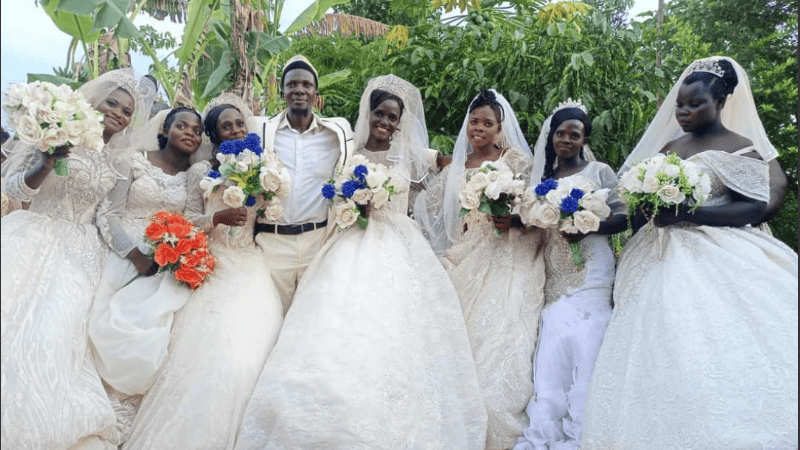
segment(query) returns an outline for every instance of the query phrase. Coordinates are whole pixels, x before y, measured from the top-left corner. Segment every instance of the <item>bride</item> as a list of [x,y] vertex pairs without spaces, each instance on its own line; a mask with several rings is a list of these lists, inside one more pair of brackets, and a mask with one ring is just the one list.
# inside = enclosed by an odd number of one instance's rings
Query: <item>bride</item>
[[332,237],[315,258],[303,278],[284,323],[279,341],[268,359],[248,405],[236,443],[236,449],[431,449],[483,449],[485,438],[486,418],[456,291],[416,224],[406,216],[408,187],[412,179],[427,172],[434,160],[428,144],[421,94],[414,86],[392,74],[371,80],[362,96],[355,134],[357,153],[376,163],[386,165],[392,172],[392,182],[403,190],[383,209],[373,211],[365,231],[355,226]]
[[644,225],[628,242],[620,259],[613,293],[615,307],[596,362],[585,415],[583,449],[637,448],[660,449],[712,449],[797,448],[798,390],[797,254],[777,240],[748,224],[760,221],[770,197],[768,162],[777,155],[760,123],[745,71],[731,58],[713,57],[691,63],[676,83],[623,169],[659,152],[674,152],[682,159],[695,162],[711,179],[711,194],[707,203],[693,213],[684,208],[657,212],[652,225]]

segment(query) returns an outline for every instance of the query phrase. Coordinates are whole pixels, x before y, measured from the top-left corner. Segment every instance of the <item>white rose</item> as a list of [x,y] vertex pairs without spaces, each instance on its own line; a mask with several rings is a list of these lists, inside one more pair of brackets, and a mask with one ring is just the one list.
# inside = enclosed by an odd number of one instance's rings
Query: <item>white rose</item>
[[356,204],[361,205],[365,205],[369,203],[373,196],[371,189],[358,189],[353,193],[352,199]]
[[339,203],[334,206],[334,213],[337,226],[342,229],[348,228],[354,223],[355,223],[359,215],[358,211],[354,202],[348,199],[347,201]]
[[545,195],[546,200],[555,207],[560,208],[563,199],[570,195],[573,188],[570,179],[559,179],[558,182],[557,188],[552,190]]
[[8,109],[14,109],[18,108],[22,106],[21,102],[25,91],[25,85],[17,83],[9,84],[9,87],[3,99],[3,108]]
[[70,137],[70,140],[78,141],[86,127],[84,125],[81,121],[66,121],[62,127]]
[[36,119],[41,123],[56,124],[62,119],[66,116],[61,116],[54,110],[50,107],[44,107],[38,109],[36,113]]
[[642,190],[646,193],[652,193],[658,191],[660,187],[659,179],[655,178],[655,174],[650,175],[649,173],[642,182]]
[[199,183],[199,187],[204,190],[204,198],[208,198],[211,194],[214,187],[222,183],[223,179],[220,177],[214,178],[208,177],[204,177]]
[[279,197],[284,199],[287,197],[290,190],[289,185],[290,187],[291,180],[289,172],[286,168],[280,168],[278,172],[279,179],[281,184],[279,189],[277,193]]
[[584,193],[588,193],[593,191],[597,189],[597,186],[589,180],[584,177],[580,176],[572,176],[574,177],[569,177],[574,189],[578,189],[584,192]]
[[670,164],[665,164],[663,168],[664,173],[671,178],[677,178],[680,174],[680,168],[678,165]]
[[358,165],[364,165],[369,166],[369,160],[364,156],[360,154],[355,154],[350,156],[350,161],[348,169],[348,173],[352,173],[353,168]]
[[372,201],[373,209],[380,209],[384,207],[388,203],[390,196],[389,192],[385,189],[380,189],[375,193],[373,194]]
[[36,119],[29,115],[23,114],[16,124],[16,131],[19,136],[20,140],[29,145],[36,145],[44,138],[44,131]]
[[231,208],[236,208],[242,206],[245,199],[245,195],[243,190],[238,186],[231,186],[226,188],[223,194],[223,198],[222,199],[225,204]]
[[269,192],[276,193],[280,190],[281,186],[281,180],[279,176],[272,171],[268,171],[262,170],[259,176],[259,180],[262,187],[265,191]]
[[580,233],[585,234],[599,230],[600,218],[592,212],[588,211],[578,211],[574,213],[574,224],[580,232]]
[[701,172],[696,165],[686,162],[684,165],[684,173],[686,176],[688,181],[691,186],[696,186],[700,181]]
[[679,187],[675,185],[668,185],[660,188],[657,192],[658,196],[664,201],[670,204],[678,204],[684,201],[685,195],[681,192]]
[[489,199],[494,200],[498,200],[500,195],[505,191],[506,186],[499,182],[495,182],[488,185],[484,191],[484,193]]
[[236,161],[235,166],[236,171],[241,172],[245,172],[249,169],[249,165],[247,163],[240,161]]
[[584,196],[580,201],[580,204],[583,209],[592,212],[602,220],[605,220],[610,215],[611,210],[607,203],[609,193],[609,189],[600,189]]
[[462,207],[466,209],[473,210],[477,209],[481,203],[481,195],[471,190],[465,189],[460,192],[460,202]]
[[43,89],[29,89],[26,96],[23,96],[22,105],[29,109],[35,108],[39,109],[44,108],[49,108],[53,101],[53,97],[51,93]]
[[533,211],[534,223],[541,228],[549,228],[557,225],[561,217],[559,208],[549,202],[545,202],[539,201],[534,207]]
[[70,137],[68,132],[64,128],[58,127],[48,131],[45,136],[42,142],[48,148],[53,147],[57,147],[65,145],[68,143]]
[[264,213],[266,220],[270,222],[275,222],[280,221],[283,217],[283,212],[284,212],[282,204],[278,201],[272,200],[269,205],[265,208]]
[[576,234],[580,233],[580,231],[571,218],[566,218],[559,227],[559,231],[570,234]]
[[477,172],[471,176],[469,180],[469,183],[474,186],[475,190],[481,190],[489,185],[489,179],[487,174],[482,172]]
[[386,173],[382,171],[371,171],[366,175],[366,182],[369,188],[375,191],[382,187],[384,183],[389,179]]
[[638,169],[634,168],[624,173],[620,178],[620,183],[623,189],[627,191],[632,193],[641,192],[643,188],[642,183],[638,178]]
[[700,203],[704,202],[710,194],[711,190],[711,183],[710,178],[706,173],[702,173],[698,184],[695,188],[694,198]]

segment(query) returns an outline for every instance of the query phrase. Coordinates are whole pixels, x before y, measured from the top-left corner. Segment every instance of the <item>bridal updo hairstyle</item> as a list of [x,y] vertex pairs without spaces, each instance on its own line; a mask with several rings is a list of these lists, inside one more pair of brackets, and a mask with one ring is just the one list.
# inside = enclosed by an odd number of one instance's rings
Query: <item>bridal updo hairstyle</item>
[[218,117],[227,109],[234,109],[241,113],[241,111],[232,104],[224,103],[226,104],[221,104],[215,107],[210,111],[208,113],[203,124],[205,133],[209,138],[212,144],[218,147],[221,143],[221,139],[219,136],[217,128]]
[[380,104],[387,100],[393,100],[397,102],[399,106],[400,110],[400,115],[402,116],[404,109],[404,104],[401,98],[396,95],[384,90],[378,89],[374,89],[370,94],[370,111],[374,111]]
[[[551,178],[555,172],[554,167],[557,156],[553,144],[553,138],[556,131],[561,124],[568,120],[578,120],[582,122],[584,126],[584,138],[588,138],[591,133],[591,124],[586,114],[581,109],[575,108],[565,108],[556,112],[552,117],[545,147],[545,165],[542,179]],[[581,147],[580,154],[581,159],[585,159],[584,154],[583,147]]]
[[194,109],[190,107],[178,107],[171,110],[167,115],[165,119],[161,130],[157,137],[159,148],[161,150],[165,149],[168,141],[169,130],[176,117],[178,113],[183,112],[190,112],[197,116],[198,118],[202,120],[200,114]]
[[469,106],[468,110],[468,114],[470,114],[476,109],[483,106],[489,106],[494,111],[497,118],[499,129],[502,130],[502,122],[504,118],[504,112],[502,106],[498,101],[494,93],[489,90],[484,90],[479,93]]
[[735,70],[731,63],[723,58],[715,62],[721,68],[724,73],[722,77],[709,72],[697,71],[690,74],[684,79],[683,84],[688,85],[698,81],[702,82],[708,89],[713,99],[717,101],[722,101],[726,99],[727,95],[732,94],[738,83],[738,78]]

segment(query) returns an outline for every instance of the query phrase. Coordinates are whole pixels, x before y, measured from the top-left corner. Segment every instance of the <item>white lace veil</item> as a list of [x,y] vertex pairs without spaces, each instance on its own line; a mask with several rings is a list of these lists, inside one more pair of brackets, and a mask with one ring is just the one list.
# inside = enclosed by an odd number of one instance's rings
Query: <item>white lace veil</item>
[[[561,104],[553,110],[551,114],[544,122],[541,129],[533,151],[533,162],[530,181],[532,186],[536,186],[542,178],[544,172],[546,160],[546,150],[545,150],[553,116],[562,109],[574,107],[572,100],[570,99],[565,103]],[[596,158],[587,143],[583,147],[584,159],[588,161],[595,161]],[[588,111],[584,111],[587,115],[588,119]],[[576,103],[580,103],[579,99]]]
[[375,78],[369,81],[361,98],[359,113],[354,132],[354,141],[356,150],[362,148],[369,138],[370,96],[374,90],[379,89],[395,95],[403,101],[404,109],[396,131],[392,139],[387,158],[394,163],[396,168],[402,168],[399,172],[405,176],[412,182],[421,182],[428,173],[429,167],[426,157],[429,143],[421,94],[419,90],[410,83],[392,74]]
[[758,114],[747,75],[742,67],[735,61],[728,57],[714,56],[696,61],[686,68],[664,100],[655,117],[635,148],[626,159],[619,171],[620,175],[636,164],[647,158],[656,154],[669,142],[685,134],[675,118],[675,108],[678,92],[685,78],[693,72],[689,69],[697,62],[727,60],[735,69],[738,81],[733,93],[729,96],[721,113],[721,120],[723,125],[730,130],[750,139],[765,162],[769,162],[778,156],[778,152],[769,140]]
[[[253,132],[254,128],[252,121],[253,113],[243,98],[233,93],[225,92],[210,101],[205,107],[201,115],[201,124],[205,125],[205,120],[210,111],[216,107],[223,104],[231,104],[241,112],[244,117],[249,130]],[[214,156],[215,146],[210,140],[208,136],[204,134],[202,143],[196,152],[192,156],[190,160],[193,163],[206,160],[211,160]]]
[[[119,177],[125,178],[128,168],[132,152],[131,137],[134,131],[139,129],[149,118],[149,107],[144,104],[145,93],[141,91],[132,70],[128,67],[107,72],[81,86],[78,90],[96,110],[112,91],[122,88],[133,97],[135,108],[130,124],[123,131],[116,133],[106,145],[105,149],[108,153],[109,161]],[[27,153],[27,146],[18,142],[9,146],[10,150],[5,150],[8,158],[3,165],[2,173],[4,177],[22,163]],[[72,152],[79,153],[84,150],[80,148],[73,148]]]
[[[459,195],[465,170],[465,164],[468,156],[473,150],[467,136],[467,128],[469,121],[469,110],[468,108],[453,150],[452,161],[449,165],[441,211],[431,211],[427,204],[434,199],[429,199],[426,192],[421,193],[417,198],[414,210],[416,219],[427,233],[434,251],[440,254],[452,245],[460,241],[463,230]],[[517,148],[531,156],[531,150],[518,123],[513,110],[507,100],[494,89],[490,89],[503,109],[503,118],[501,124],[501,145],[506,148]]]

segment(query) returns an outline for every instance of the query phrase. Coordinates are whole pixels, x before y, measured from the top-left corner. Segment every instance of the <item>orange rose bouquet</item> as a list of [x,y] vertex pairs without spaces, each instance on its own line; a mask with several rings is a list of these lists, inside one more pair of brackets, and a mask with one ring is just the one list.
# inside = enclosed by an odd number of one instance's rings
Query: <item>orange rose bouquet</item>
[[145,238],[151,245],[151,255],[160,267],[160,272],[165,270],[173,272],[178,281],[187,285],[192,289],[196,289],[202,285],[205,278],[213,271],[215,264],[215,258],[209,251],[206,233],[183,216],[165,211],[161,211],[155,214],[152,221],[145,230]]

